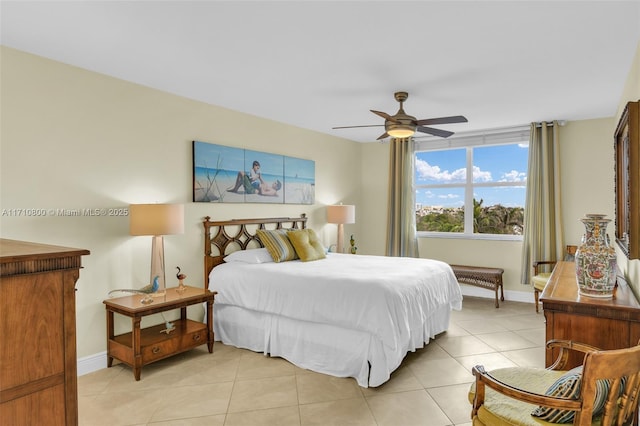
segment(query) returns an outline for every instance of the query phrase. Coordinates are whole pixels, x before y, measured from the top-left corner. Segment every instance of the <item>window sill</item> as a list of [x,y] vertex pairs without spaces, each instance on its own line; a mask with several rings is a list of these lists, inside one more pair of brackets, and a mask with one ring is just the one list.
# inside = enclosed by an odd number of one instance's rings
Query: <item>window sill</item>
[[431,238],[454,239],[479,240],[508,241],[522,241],[523,237],[519,235],[491,234],[472,234],[458,233],[436,232],[419,231],[416,236],[419,238]]

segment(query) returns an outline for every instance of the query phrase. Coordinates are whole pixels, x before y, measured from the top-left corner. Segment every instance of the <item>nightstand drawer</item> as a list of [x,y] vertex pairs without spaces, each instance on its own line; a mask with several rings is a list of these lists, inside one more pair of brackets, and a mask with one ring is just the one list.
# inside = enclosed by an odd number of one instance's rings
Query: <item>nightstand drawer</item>
[[144,364],[149,363],[166,357],[174,354],[180,352],[180,336],[177,336],[161,342],[157,342],[149,346],[142,347],[141,350],[142,360]]
[[207,343],[207,338],[208,336],[206,328],[203,327],[201,330],[186,334],[182,336],[181,341],[181,347],[185,348],[190,347],[196,347],[201,345]]

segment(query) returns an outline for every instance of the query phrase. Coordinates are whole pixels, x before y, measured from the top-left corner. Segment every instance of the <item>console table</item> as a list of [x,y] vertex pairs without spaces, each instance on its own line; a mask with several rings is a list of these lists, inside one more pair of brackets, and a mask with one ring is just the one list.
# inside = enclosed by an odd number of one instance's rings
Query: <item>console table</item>
[[[546,323],[546,341],[553,339],[568,339],[592,345],[606,350],[625,348],[636,345],[640,340],[640,304],[626,282],[620,278],[613,299],[604,299],[587,297],[579,295],[575,272],[575,263],[563,261],[557,263],[541,297]],[[569,360],[569,369],[582,364],[583,357],[573,352]],[[546,350],[545,365],[550,366],[557,355],[556,351]]]

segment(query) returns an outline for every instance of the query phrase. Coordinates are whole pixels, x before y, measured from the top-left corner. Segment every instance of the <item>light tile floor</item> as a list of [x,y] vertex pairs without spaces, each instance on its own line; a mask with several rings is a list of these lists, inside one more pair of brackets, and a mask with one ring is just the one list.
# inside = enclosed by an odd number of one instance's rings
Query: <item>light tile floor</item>
[[409,354],[387,383],[377,388],[361,388],[351,378],[337,378],[301,369],[284,360],[216,343],[213,354],[208,353],[205,346],[144,367],[140,381],[136,382],[130,368],[121,364],[79,377],[78,384],[80,425],[96,426],[101,425],[229,425],[380,425],[406,426],[419,425],[469,425],[471,408],[466,395],[473,378],[470,369],[480,363],[489,369],[507,366],[544,366],[544,315],[535,313],[533,304],[504,301],[497,310],[492,299],[465,297],[462,311],[454,311],[449,331],[438,336],[423,349]]

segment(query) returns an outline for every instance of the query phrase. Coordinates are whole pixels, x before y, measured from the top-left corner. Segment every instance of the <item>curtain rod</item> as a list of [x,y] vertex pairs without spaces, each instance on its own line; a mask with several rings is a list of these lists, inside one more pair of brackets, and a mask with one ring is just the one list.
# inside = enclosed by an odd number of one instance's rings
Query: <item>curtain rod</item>
[[[566,125],[566,120],[556,120],[554,121],[546,122],[548,126],[554,126],[556,122],[560,127],[562,127]],[[538,128],[542,127],[542,122],[537,122],[536,125],[537,129]]]

